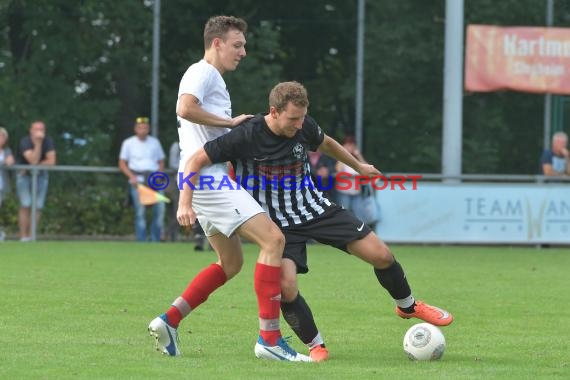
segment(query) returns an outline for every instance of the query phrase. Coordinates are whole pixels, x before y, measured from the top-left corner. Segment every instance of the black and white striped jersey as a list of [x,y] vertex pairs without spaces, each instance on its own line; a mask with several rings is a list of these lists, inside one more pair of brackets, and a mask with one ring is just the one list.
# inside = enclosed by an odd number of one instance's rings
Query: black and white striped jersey
[[302,224],[325,212],[332,204],[318,189],[312,179],[307,151],[315,151],[326,136],[313,118],[306,116],[301,129],[291,138],[275,135],[266,124],[263,114],[258,114],[226,134],[206,143],[204,148],[212,163],[231,161],[235,169],[237,184],[248,191],[259,203],[278,226],[285,227]]

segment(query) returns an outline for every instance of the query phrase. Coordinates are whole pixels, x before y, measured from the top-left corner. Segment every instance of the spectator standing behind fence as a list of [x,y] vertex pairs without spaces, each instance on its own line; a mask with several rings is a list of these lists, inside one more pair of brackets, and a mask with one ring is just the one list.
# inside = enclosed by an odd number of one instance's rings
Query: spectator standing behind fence
[[[127,176],[130,187],[130,193],[135,210],[135,232],[137,241],[147,241],[146,214],[146,206],[142,205],[139,199],[137,188],[138,184],[146,184],[148,177],[151,173],[164,170],[164,162],[165,154],[158,139],[149,135],[150,127],[148,117],[139,117],[135,119],[134,132],[136,134],[124,140],[121,147],[119,158],[119,169]],[[163,202],[158,202],[152,206],[152,218],[150,232],[151,241],[156,242],[160,241],[164,221],[165,205]]]
[[333,158],[326,155],[319,151],[308,152],[309,160],[311,167],[311,171],[316,178],[312,178],[322,192],[323,191],[329,200],[336,202],[337,200],[337,196],[334,185],[335,168],[337,161]]
[[552,140],[551,149],[545,150],[542,155],[541,160],[541,166],[543,175],[548,176],[566,176],[570,175],[570,159],[569,152],[567,148],[568,140],[567,134],[563,132],[557,132],[553,135]]
[[[21,138],[15,163],[23,165],[37,165],[52,166],[56,164],[56,155],[55,146],[52,138],[46,135],[46,124],[41,120],[37,120],[30,123],[29,135]],[[20,236],[20,241],[24,242],[31,241],[31,220],[32,190],[32,172],[29,170],[19,170],[16,175],[16,184],[18,197],[20,205],[18,217]],[[36,212],[36,225],[39,225],[42,210],[44,206],[48,188],[48,182],[49,176],[47,170],[39,170],[37,175]]]
[[[3,169],[4,167],[14,165],[14,158],[10,149],[7,144],[8,140],[8,133],[6,129],[0,126],[0,208],[2,205],[3,200],[9,189],[8,171]],[[5,238],[5,233],[0,225],[0,241],[3,241]]]
[[[356,180],[357,172],[347,165],[337,160],[336,169],[337,173],[343,173],[342,177],[351,180],[351,185],[347,188],[345,181],[337,189],[337,198],[338,204],[350,211],[358,218],[364,222],[374,231],[376,226],[379,221],[379,208],[375,198],[375,192],[372,186],[368,184],[363,184],[357,185]],[[343,147],[349,152],[358,160],[362,162],[366,162],[356,145],[355,139],[351,136],[346,136],[343,142]]]

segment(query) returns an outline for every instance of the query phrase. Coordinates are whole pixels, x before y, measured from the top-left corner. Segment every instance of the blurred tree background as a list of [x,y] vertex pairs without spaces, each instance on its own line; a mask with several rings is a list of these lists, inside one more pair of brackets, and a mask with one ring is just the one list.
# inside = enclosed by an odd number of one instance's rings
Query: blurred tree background
[[[0,122],[10,133],[10,144],[14,150],[21,136],[25,135],[30,121],[37,118],[46,120],[49,134],[55,139],[59,164],[116,166],[121,141],[131,134],[134,117],[150,113],[153,11],[153,0],[0,0]],[[247,57],[236,71],[225,76],[232,97],[234,113],[257,113],[266,109],[268,91],[276,82],[297,79],[309,89],[310,112],[330,135],[338,139],[354,133],[357,2],[340,0],[265,0],[162,0],[161,17],[160,101],[159,137],[165,150],[177,139],[175,108],[179,80],[188,66],[203,56],[202,26],[211,15],[232,14],[248,20]],[[366,4],[364,127],[364,155],[384,172],[409,172],[440,173],[441,157],[445,0],[368,0]],[[463,101],[463,173],[537,174],[542,145],[544,96],[511,92],[465,93]],[[489,24],[509,26],[544,26],[546,2],[533,0],[465,0],[465,24]],[[563,1],[555,0],[554,26],[564,27],[570,23],[570,7]]]

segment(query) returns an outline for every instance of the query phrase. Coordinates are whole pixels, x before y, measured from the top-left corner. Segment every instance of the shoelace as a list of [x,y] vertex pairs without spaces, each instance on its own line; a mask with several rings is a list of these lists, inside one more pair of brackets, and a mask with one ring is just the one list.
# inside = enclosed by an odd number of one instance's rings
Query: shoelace
[[292,338],[291,336],[286,336],[288,337],[282,337],[278,340],[277,345],[280,347],[286,352],[293,356],[297,356],[297,352],[292,349],[289,345],[288,343],[290,342]]

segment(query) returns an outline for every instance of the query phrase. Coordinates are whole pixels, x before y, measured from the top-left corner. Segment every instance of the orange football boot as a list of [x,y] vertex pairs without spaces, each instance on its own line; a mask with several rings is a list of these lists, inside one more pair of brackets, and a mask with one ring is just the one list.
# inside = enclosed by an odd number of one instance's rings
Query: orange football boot
[[398,315],[402,318],[406,319],[413,318],[417,318],[437,326],[447,326],[453,322],[453,318],[452,314],[444,310],[434,306],[429,305],[421,301],[416,301],[414,312],[410,313],[406,313],[397,306],[395,310]]
[[327,348],[321,346],[321,344],[310,349],[309,354],[310,358],[315,362],[321,362],[327,360],[329,356],[329,353],[327,349]]

